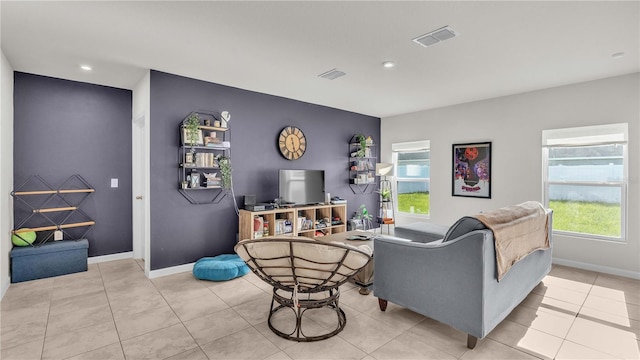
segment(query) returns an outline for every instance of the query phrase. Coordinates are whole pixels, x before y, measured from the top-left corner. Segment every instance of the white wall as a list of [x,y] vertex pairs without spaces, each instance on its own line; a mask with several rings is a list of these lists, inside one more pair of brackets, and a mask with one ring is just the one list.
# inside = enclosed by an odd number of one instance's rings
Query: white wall
[[0,175],[0,218],[0,300],[10,285],[9,258],[9,254],[11,247],[10,232],[13,226],[13,203],[10,193],[13,189],[13,77],[13,70],[3,52],[0,51]]
[[[629,152],[628,227],[626,243],[615,243],[554,235],[554,262],[626,276],[640,278],[640,188],[639,184],[640,164],[640,73],[627,75],[458,105],[384,118],[381,125],[381,162],[391,162],[391,143],[407,141],[431,140],[431,223],[450,224],[462,216],[531,200],[542,201],[542,170],[541,130],[548,129],[625,122],[629,124]],[[492,141],[492,199],[452,197],[451,192],[452,143]],[[397,216],[397,224],[407,223],[412,219]]]

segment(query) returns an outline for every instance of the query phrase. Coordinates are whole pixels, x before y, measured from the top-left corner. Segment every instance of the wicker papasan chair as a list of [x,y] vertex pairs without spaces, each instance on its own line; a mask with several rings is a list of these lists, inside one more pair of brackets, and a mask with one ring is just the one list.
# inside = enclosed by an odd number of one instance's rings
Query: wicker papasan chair
[[[240,241],[235,247],[236,252],[259,278],[273,286],[273,293],[268,321],[269,328],[276,334],[287,339],[297,341],[314,341],[326,339],[339,333],[346,326],[346,315],[339,305],[340,287],[372,260],[372,250],[366,245],[356,247],[340,243],[324,243],[303,237],[272,237],[259,239]],[[335,327],[319,334],[306,335],[303,329],[303,319],[306,311],[320,308],[329,309],[336,315]],[[295,315],[295,325],[286,330],[276,328],[272,320],[275,314],[284,310],[291,310]]]

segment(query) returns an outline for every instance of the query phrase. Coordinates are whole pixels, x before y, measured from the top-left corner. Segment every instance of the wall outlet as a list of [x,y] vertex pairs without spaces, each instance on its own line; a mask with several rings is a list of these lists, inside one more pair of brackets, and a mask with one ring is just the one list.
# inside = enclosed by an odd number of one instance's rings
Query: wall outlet
[[64,240],[63,239],[63,231],[59,230],[55,230],[54,233],[54,241]]
[[111,178],[111,188],[118,188],[118,179],[116,178]]

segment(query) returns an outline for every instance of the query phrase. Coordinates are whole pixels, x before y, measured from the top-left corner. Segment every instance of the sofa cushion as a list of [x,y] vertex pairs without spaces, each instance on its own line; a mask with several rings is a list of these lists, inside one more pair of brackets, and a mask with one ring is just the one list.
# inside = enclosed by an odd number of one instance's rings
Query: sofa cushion
[[479,230],[486,229],[486,226],[476,218],[466,216],[461,218],[452,225],[447,232],[444,237],[443,242],[449,241],[459,237],[460,236],[475,230]]
[[[249,261],[250,257],[256,257],[255,265],[260,268],[259,272],[267,276],[275,278],[281,285],[290,286],[298,282],[306,287],[330,283],[341,283],[347,280],[349,276],[353,275],[353,269],[359,269],[366,265],[371,259],[372,249],[365,244],[357,247],[338,242],[334,244],[326,243],[303,237],[287,237],[279,238],[275,237],[260,241],[245,240],[237,245],[235,249],[242,259]],[[366,254],[354,251],[348,251],[352,249],[362,251]]]
[[412,241],[426,243],[442,239],[449,228],[448,226],[422,222],[416,222],[400,226],[396,226],[394,232],[394,236],[410,240]]

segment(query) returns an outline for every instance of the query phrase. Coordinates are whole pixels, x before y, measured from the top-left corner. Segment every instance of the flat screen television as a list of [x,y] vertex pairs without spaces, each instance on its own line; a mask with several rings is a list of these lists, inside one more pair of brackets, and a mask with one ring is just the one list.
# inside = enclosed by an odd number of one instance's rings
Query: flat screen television
[[286,204],[303,205],[320,203],[324,202],[324,170],[295,170],[281,169],[279,172],[279,197],[282,204]]

